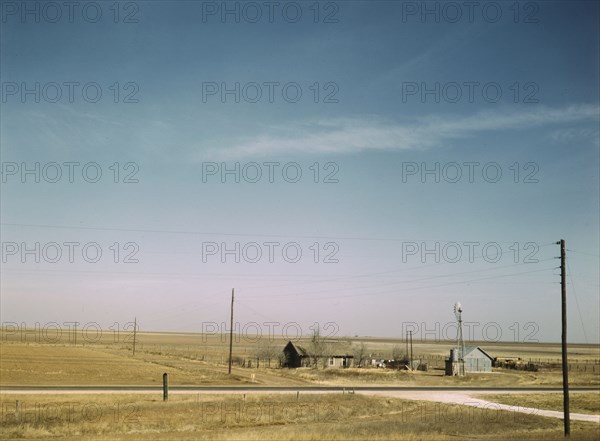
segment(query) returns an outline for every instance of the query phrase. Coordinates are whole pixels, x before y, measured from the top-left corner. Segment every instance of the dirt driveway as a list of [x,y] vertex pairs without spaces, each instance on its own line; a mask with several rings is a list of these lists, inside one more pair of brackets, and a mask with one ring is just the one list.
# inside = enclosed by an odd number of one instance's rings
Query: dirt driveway
[[[491,410],[501,410],[563,419],[563,412],[509,405],[492,402],[477,397],[477,395],[484,395],[494,393],[492,391],[395,391],[360,391],[356,392],[371,395],[386,396],[404,399],[422,401],[429,401],[447,404],[456,404]],[[570,420],[593,422],[600,424],[600,415],[588,414],[570,413]],[[511,391],[505,393],[527,393],[525,392]]]

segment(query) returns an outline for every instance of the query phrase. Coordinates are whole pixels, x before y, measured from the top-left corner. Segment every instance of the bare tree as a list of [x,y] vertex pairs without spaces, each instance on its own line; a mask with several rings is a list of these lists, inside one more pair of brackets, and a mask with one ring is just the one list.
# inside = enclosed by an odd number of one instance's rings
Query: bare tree
[[392,359],[396,361],[401,361],[403,362],[408,361],[408,355],[403,352],[403,349],[399,346],[394,346],[392,350]]
[[328,355],[329,350],[328,345],[325,340],[321,335],[318,326],[314,330],[307,348],[307,351],[311,361],[311,366],[318,367],[319,358],[323,357],[326,364],[327,360],[325,357]]
[[276,358],[278,362],[278,367],[281,369],[286,361],[286,356],[283,351],[278,351],[276,357]]
[[361,367],[368,356],[368,349],[367,345],[363,342],[360,342],[360,344],[354,346],[353,349],[354,362],[357,367]]
[[280,348],[277,347],[272,340],[268,339],[260,342],[255,350],[255,356],[260,359],[267,363],[267,367],[271,367],[271,360],[278,360],[280,354],[283,355],[283,353]]

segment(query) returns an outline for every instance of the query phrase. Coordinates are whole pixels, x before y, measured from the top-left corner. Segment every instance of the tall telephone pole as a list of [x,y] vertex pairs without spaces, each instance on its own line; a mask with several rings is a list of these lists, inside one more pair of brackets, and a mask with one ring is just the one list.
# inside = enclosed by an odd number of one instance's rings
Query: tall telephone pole
[[135,356],[136,342],[137,323],[137,319],[135,316],[134,319],[134,326],[133,343],[133,356]]
[[230,338],[229,353],[229,357],[228,374],[231,374],[232,362],[232,356],[233,334],[233,322],[234,300],[234,288],[232,288],[231,306],[230,321]]
[[413,368],[413,353],[412,336],[412,331],[409,331],[410,341],[410,370],[414,369]]
[[561,240],[556,244],[560,244],[561,260],[561,302],[562,324],[561,343],[562,341],[562,363],[563,385],[563,398],[564,420],[564,431],[565,437],[570,436],[570,423],[569,400],[568,370],[567,347],[567,328],[566,295],[566,263],[565,240]]

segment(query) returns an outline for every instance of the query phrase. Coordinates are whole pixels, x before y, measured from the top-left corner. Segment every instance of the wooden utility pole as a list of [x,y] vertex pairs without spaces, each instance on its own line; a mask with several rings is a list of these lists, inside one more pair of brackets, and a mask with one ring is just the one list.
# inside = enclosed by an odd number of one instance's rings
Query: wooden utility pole
[[562,341],[562,362],[563,384],[563,398],[564,420],[564,433],[565,437],[570,437],[570,422],[569,399],[568,370],[567,347],[567,337],[566,284],[566,263],[565,240],[561,240],[556,244],[560,244],[561,260],[561,302],[562,324],[561,343]]
[[135,356],[136,345],[136,341],[137,323],[137,319],[138,318],[134,317],[134,326],[133,343],[133,356]]
[[412,371],[413,367],[413,353],[412,336],[412,331],[409,331],[410,341],[410,368]]
[[229,357],[228,374],[231,374],[232,362],[232,357],[233,335],[233,322],[234,300],[234,288],[232,288],[231,306],[230,319],[230,338],[229,353]]

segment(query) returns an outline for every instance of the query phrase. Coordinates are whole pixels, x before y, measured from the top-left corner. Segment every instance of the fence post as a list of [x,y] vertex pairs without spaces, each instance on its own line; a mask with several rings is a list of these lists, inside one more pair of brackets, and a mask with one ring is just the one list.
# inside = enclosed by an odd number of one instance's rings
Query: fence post
[[168,375],[167,373],[163,373],[163,401],[167,401],[168,399]]

